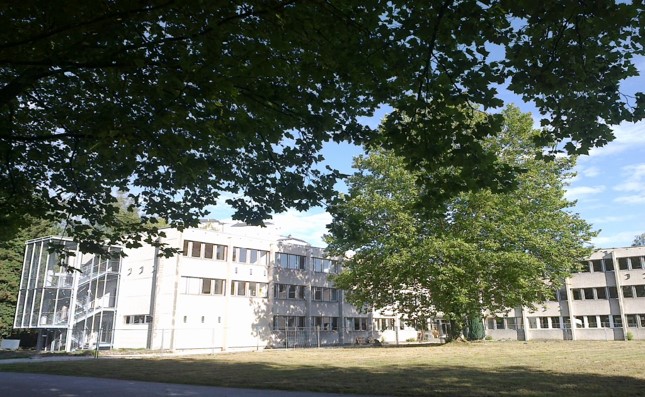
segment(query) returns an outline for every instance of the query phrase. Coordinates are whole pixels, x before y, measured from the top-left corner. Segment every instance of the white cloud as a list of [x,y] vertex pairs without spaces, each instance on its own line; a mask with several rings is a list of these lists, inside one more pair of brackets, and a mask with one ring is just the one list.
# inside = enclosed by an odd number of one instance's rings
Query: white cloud
[[621,232],[610,235],[600,235],[592,239],[591,241],[594,246],[598,248],[608,248],[625,247],[630,246],[633,241],[635,236],[643,232],[641,231],[624,231],[626,232]]
[[585,177],[591,178],[599,175],[600,171],[598,167],[590,167],[586,168],[583,168],[578,172]]
[[306,212],[299,212],[295,210],[290,210],[284,213],[273,215],[273,223],[281,230],[282,234],[289,235],[306,241],[314,246],[323,247],[327,245],[322,241],[323,234],[326,233],[326,225],[332,222],[332,216],[320,208],[317,208]]
[[620,222],[628,221],[631,217],[625,216],[614,216],[608,215],[610,216],[605,216],[593,218],[589,219],[588,221],[593,224],[602,224]]
[[567,188],[565,195],[567,199],[571,200],[575,200],[604,192],[605,188],[604,184],[599,186],[589,186],[571,187]]
[[638,204],[645,203],[645,164],[632,164],[622,168],[622,174],[627,176],[626,177],[623,182],[613,187],[613,190],[621,192],[628,192],[633,194],[616,197],[614,201],[619,203],[630,204]]
[[624,122],[619,125],[614,127],[613,131],[616,137],[615,140],[600,148],[594,148],[590,150],[589,156],[608,156],[612,155],[641,146],[645,147],[645,121],[641,121],[636,123],[632,123]]

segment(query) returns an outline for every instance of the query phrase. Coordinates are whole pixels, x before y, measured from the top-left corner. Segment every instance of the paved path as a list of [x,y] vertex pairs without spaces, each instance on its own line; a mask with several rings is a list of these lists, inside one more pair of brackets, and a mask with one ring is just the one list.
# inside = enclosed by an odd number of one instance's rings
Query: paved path
[[319,397],[351,397],[345,394],[338,394],[246,389],[172,384],[95,378],[25,373],[0,372],[0,397],[78,397],[82,396],[103,397],[136,397],[159,396],[188,397]]

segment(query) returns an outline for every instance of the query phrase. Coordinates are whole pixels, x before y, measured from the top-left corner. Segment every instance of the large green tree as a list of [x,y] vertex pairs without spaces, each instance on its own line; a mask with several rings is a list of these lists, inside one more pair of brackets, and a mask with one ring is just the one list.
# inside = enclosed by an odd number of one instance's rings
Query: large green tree
[[[540,132],[532,129],[532,117],[511,106],[503,111],[503,129],[497,136],[485,139],[483,145],[496,153],[503,163],[526,170],[517,178],[518,188],[509,192],[494,192],[489,189],[461,194],[443,203],[443,212],[429,212],[423,202],[425,185],[417,183],[419,179],[435,177],[407,171],[402,158],[388,151],[376,150],[355,160],[356,174],[348,178],[349,192],[330,208],[334,220],[329,227],[329,250],[338,255],[349,253],[342,273],[335,278],[336,285],[347,291],[348,299],[359,307],[392,308],[408,319],[421,319],[441,313],[453,322],[453,331],[458,335],[469,318],[478,320],[484,311],[501,312],[522,305],[530,306],[546,300],[590,251],[586,246],[595,234],[587,223],[568,210],[572,203],[563,198],[565,178],[570,172],[573,161],[567,158],[545,159],[535,158],[541,148],[535,146],[533,139]],[[441,170],[442,179],[455,173],[454,167]]]
[[60,229],[49,221],[34,219],[30,219],[28,227],[20,229],[13,239],[7,240],[0,240],[0,338],[5,337],[11,334],[16,306],[24,254],[26,240],[60,233]]
[[[153,0],[141,1],[66,2],[25,0],[4,5],[0,14],[0,216],[4,234],[12,234],[28,215],[66,222],[66,231],[81,243],[81,250],[97,250],[103,242],[136,245],[143,239],[152,243],[159,231],[150,225],[162,218],[179,228],[195,225],[207,206],[217,203],[222,193],[236,197],[225,200],[236,210],[234,218],[256,223],[288,207],[304,210],[331,198],[338,171],[319,168],[321,144],[330,140],[363,144],[374,140],[404,156],[407,167],[431,172],[450,165],[456,169],[448,181],[442,177],[424,180],[430,204],[461,192],[481,188],[500,190],[513,186],[514,170],[501,163],[481,143],[482,138],[500,132],[501,122],[495,114],[473,123],[454,108],[490,109],[503,105],[496,88],[504,85],[527,101],[533,101],[544,116],[542,133],[535,138],[547,142],[565,142],[567,151],[583,153],[614,138],[608,125],[642,118],[642,96],[626,97],[619,92],[619,82],[638,73],[631,58],[643,52],[641,2],[533,0],[351,1],[288,0],[248,1]],[[117,221],[113,191],[129,191],[132,202],[141,210],[141,222],[124,227]],[[360,124],[358,120],[384,104],[396,109],[381,135]]]

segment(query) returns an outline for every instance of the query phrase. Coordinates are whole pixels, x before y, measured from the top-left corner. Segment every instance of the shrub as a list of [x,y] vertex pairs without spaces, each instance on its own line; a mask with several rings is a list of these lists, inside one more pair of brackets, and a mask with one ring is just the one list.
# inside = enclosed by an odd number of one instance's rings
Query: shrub
[[632,332],[630,331],[629,330],[626,334],[626,338],[629,342],[630,341],[634,339],[634,336]]

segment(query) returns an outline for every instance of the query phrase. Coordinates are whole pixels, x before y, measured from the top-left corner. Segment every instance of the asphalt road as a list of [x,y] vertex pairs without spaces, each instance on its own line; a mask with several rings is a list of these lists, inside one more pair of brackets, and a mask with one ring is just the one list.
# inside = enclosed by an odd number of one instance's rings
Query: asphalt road
[[86,396],[99,397],[136,397],[159,396],[188,397],[279,397],[349,397],[348,395],[338,394],[246,389],[171,384],[161,383],[94,378],[24,373],[0,372],[0,397],[74,397]]

